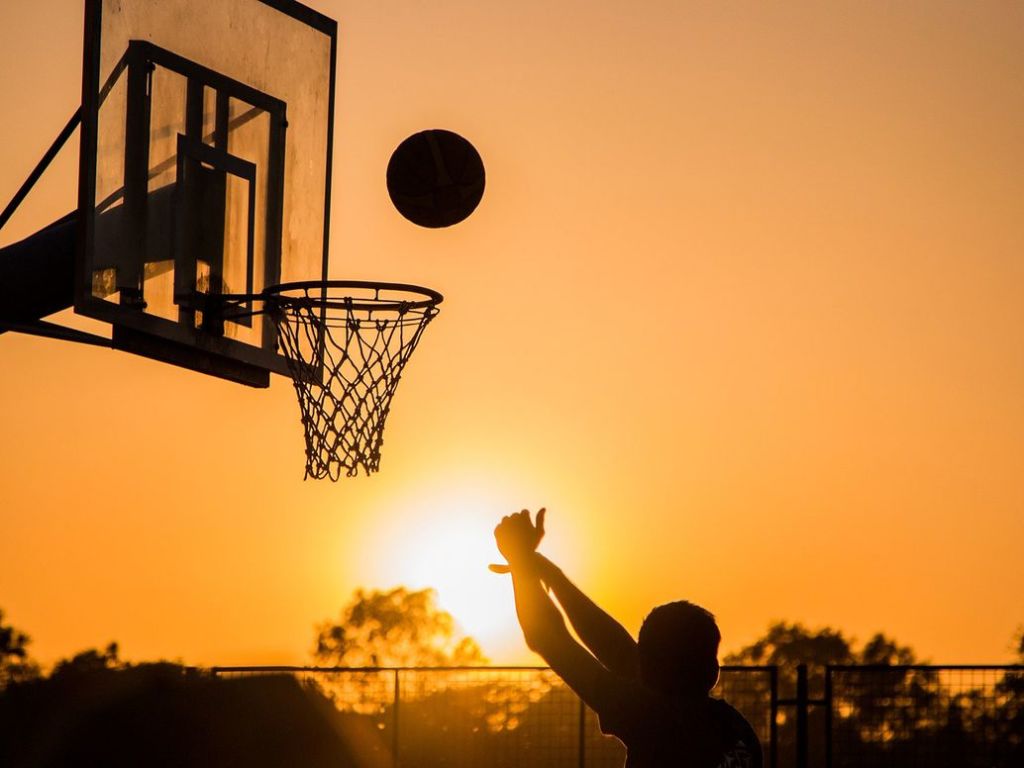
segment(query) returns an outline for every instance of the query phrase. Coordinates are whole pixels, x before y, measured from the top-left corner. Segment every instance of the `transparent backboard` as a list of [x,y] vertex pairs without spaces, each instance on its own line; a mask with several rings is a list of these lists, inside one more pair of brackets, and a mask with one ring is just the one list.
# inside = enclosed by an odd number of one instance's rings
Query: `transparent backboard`
[[75,300],[76,312],[112,323],[115,347],[256,386],[267,386],[270,371],[287,373],[286,363],[277,351],[274,325],[261,314],[235,310],[227,320],[212,311],[217,294],[252,295],[278,283],[326,278],[330,192],[336,23],[292,0],[87,0],[79,208],[81,229]]

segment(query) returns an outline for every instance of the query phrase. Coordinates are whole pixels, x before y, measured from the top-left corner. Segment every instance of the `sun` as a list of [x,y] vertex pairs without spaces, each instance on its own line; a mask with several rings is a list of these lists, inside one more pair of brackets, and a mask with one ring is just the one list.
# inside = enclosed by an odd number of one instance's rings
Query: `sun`
[[401,536],[393,538],[391,573],[397,582],[415,588],[431,587],[437,590],[439,605],[453,615],[462,631],[477,640],[488,656],[521,643],[521,634],[516,617],[510,578],[489,572],[487,565],[500,559],[493,541],[493,530],[500,507],[484,495],[463,492],[446,494],[430,503],[419,502],[414,522],[401,526]]

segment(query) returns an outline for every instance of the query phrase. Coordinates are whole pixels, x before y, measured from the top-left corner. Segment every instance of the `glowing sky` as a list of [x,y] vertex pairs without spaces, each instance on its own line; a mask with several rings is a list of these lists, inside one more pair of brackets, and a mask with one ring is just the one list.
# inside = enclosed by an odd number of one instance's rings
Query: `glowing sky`
[[[549,508],[548,553],[633,631],[653,604],[684,596],[718,614],[728,650],[751,641],[775,618],[834,625],[862,639],[881,629],[938,663],[1003,661],[1024,614],[1024,141],[1024,5],[1012,2],[618,2],[589,0],[313,2],[340,24],[331,276],[417,282],[443,291],[447,300],[407,371],[390,416],[380,475],[335,483],[303,482],[301,433],[291,385],[278,377],[268,391],[251,390],[112,351],[8,334],[0,338],[0,605],[45,661],[117,639],[127,659],[178,658],[196,664],[308,662],[314,623],[335,615],[355,587],[432,586],[496,661],[524,661],[508,584],[484,569],[495,554],[489,531],[501,515],[524,506]],[[77,0],[0,4],[0,204],[12,195],[80,101],[82,8]],[[449,231],[421,230],[398,217],[383,188],[387,157],[404,136],[431,126],[455,130],[474,142],[488,167],[487,193],[475,216]],[[77,138],[0,236],[0,245],[19,240],[75,206]]]

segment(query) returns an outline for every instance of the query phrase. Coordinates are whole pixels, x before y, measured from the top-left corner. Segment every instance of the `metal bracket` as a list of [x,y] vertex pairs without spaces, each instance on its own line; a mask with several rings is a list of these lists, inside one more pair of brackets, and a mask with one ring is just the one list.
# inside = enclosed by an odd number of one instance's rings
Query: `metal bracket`
[[108,338],[41,320],[13,323],[0,319],[0,333],[8,331],[49,338],[104,347],[112,349],[112,342]]
[[0,230],[11,217],[70,137],[74,130],[80,125],[82,118],[82,111],[79,107],[55,140],[9,203],[0,214]]

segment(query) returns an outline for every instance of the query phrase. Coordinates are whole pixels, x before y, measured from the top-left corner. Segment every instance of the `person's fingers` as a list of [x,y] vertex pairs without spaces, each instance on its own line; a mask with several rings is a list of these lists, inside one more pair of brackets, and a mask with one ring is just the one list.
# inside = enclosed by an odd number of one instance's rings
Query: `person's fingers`
[[507,565],[495,564],[489,564],[488,569],[492,572],[498,574],[507,574],[511,572],[511,568]]
[[546,513],[546,508],[542,508],[537,512],[536,521],[536,528],[539,535],[543,537],[544,531],[544,524]]

